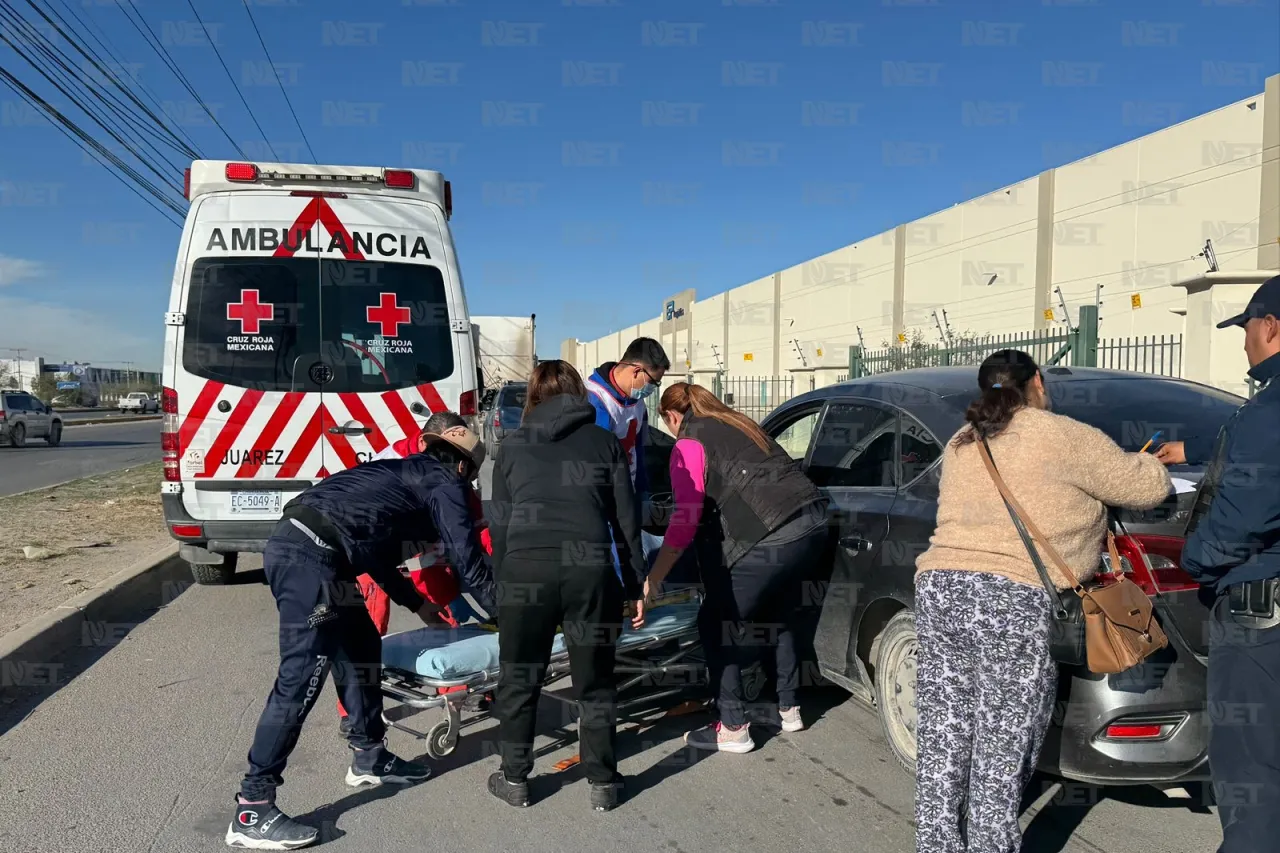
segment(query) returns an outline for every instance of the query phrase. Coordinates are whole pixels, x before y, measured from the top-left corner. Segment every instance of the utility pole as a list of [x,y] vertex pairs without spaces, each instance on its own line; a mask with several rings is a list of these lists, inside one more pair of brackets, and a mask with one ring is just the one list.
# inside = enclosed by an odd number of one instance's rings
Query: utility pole
[[9,351],[17,353],[17,372],[18,386],[19,390],[24,390],[24,387],[22,373],[22,353],[28,350],[26,348],[6,348],[6,351]]

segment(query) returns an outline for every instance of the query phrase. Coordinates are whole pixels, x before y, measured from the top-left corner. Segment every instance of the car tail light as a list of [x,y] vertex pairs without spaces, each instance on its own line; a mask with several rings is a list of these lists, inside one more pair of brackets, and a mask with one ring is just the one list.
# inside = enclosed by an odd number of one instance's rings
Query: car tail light
[[[1149,595],[1198,589],[1199,584],[1182,570],[1180,560],[1184,540],[1179,537],[1139,534],[1116,537],[1116,547],[1121,560],[1120,571]],[[1104,572],[1100,573],[1099,580],[1105,583],[1108,577],[1117,578],[1116,567],[1111,567],[1109,555],[1104,554]]]
[[172,533],[175,537],[192,538],[203,538],[203,529],[201,525],[197,524],[176,524],[171,526]]
[[496,427],[500,427],[501,423],[500,416],[500,410],[495,409],[494,413],[493,426]]
[[384,173],[384,183],[387,188],[394,188],[413,189],[416,182],[416,177],[412,171],[404,170],[386,170]]
[[1125,716],[1108,724],[1099,736],[1103,739],[1120,741],[1161,740],[1168,739],[1187,718],[1185,714],[1175,713],[1173,714],[1146,714]]
[[227,181],[250,182],[256,181],[258,177],[258,169],[256,165],[247,163],[228,163],[225,168],[225,177]]
[[161,435],[161,452],[165,482],[180,482],[179,458],[181,454],[179,443],[178,400],[176,390],[166,387],[161,392],[161,410],[162,414]]
[[462,416],[473,416],[477,414],[477,393],[473,390],[469,390],[463,392],[460,398],[458,414]]

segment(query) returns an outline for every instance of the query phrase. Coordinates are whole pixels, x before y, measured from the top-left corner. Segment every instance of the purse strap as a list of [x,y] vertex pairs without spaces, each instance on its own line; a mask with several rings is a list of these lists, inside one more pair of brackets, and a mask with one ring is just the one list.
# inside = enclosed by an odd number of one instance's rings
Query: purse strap
[[[1037,541],[1048,554],[1051,560],[1079,597],[1084,598],[1084,591],[1081,585],[1075,582],[1073,573],[1030,519],[1010,491],[996,467],[986,438],[979,435],[979,452],[987,469],[1003,500],[1013,523],[1024,543],[1043,585],[1052,597],[1058,601],[1060,610],[1066,611],[1058,588],[1052,581],[1036,547]],[[1115,552],[1114,541],[1108,531],[1108,544],[1114,556]]]

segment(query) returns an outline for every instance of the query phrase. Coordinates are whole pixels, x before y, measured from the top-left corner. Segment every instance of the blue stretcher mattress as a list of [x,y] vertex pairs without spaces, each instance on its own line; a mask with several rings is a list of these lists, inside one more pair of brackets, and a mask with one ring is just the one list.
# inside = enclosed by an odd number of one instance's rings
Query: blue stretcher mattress
[[[483,672],[496,673],[499,665],[499,645],[497,632],[471,626],[465,626],[455,629],[422,628],[384,636],[382,644],[383,666],[416,674],[425,678],[447,681],[464,679]],[[647,614],[646,624],[641,629],[634,629],[625,623],[618,649],[624,650],[654,639],[673,638],[695,630],[699,606],[695,603],[679,603],[656,607]],[[564,637],[557,633],[553,644],[552,657],[565,653]]]

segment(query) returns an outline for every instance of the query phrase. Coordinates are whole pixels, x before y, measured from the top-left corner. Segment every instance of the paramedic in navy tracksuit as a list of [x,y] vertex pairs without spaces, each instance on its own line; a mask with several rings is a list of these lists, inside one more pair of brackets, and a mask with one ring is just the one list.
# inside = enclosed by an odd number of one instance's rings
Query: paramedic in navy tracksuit
[[231,846],[281,850],[307,846],[317,840],[318,830],[292,820],[275,807],[275,793],[290,754],[332,666],[341,699],[351,719],[349,743],[355,754],[345,780],[352,786],[413,783],[429,777],[429,768],[394,756],[385,748],[380,685],[381,639],[355,586],[357,575],[368,572],[396,603],[419,614],[428,625],[440,607],[427,602],[397,566],[439,541],[485,612],[496,613],[492,567],[480,544],[466,494],[483,459],[484,447],[469,429],[453,429],[443,436],[427,435],[427,448],[406,458],[371,461],[328,477],[289,502],[264,551],[264,570],[280,613],[280,663],[276,682],[257,727],[238,801],[225,841]]
[[1280,809],[1280,606],[1276,605],[1280,571],[1280,384],[1274,381],[1280,369],[1280,275],[1270,278],[1258,290],[1243,313],[1218,325],[1243,327],[1251,377],[1264,387],[1236,412],[1222,430],[1203,479],[1189,525],[1181,566],[1201,583],[1214,602],[1209,628],[1208,700],[1211,724],[1209,758],[1224,836],[1219,853],[1259,853],[1278,849],[1276,816]]

